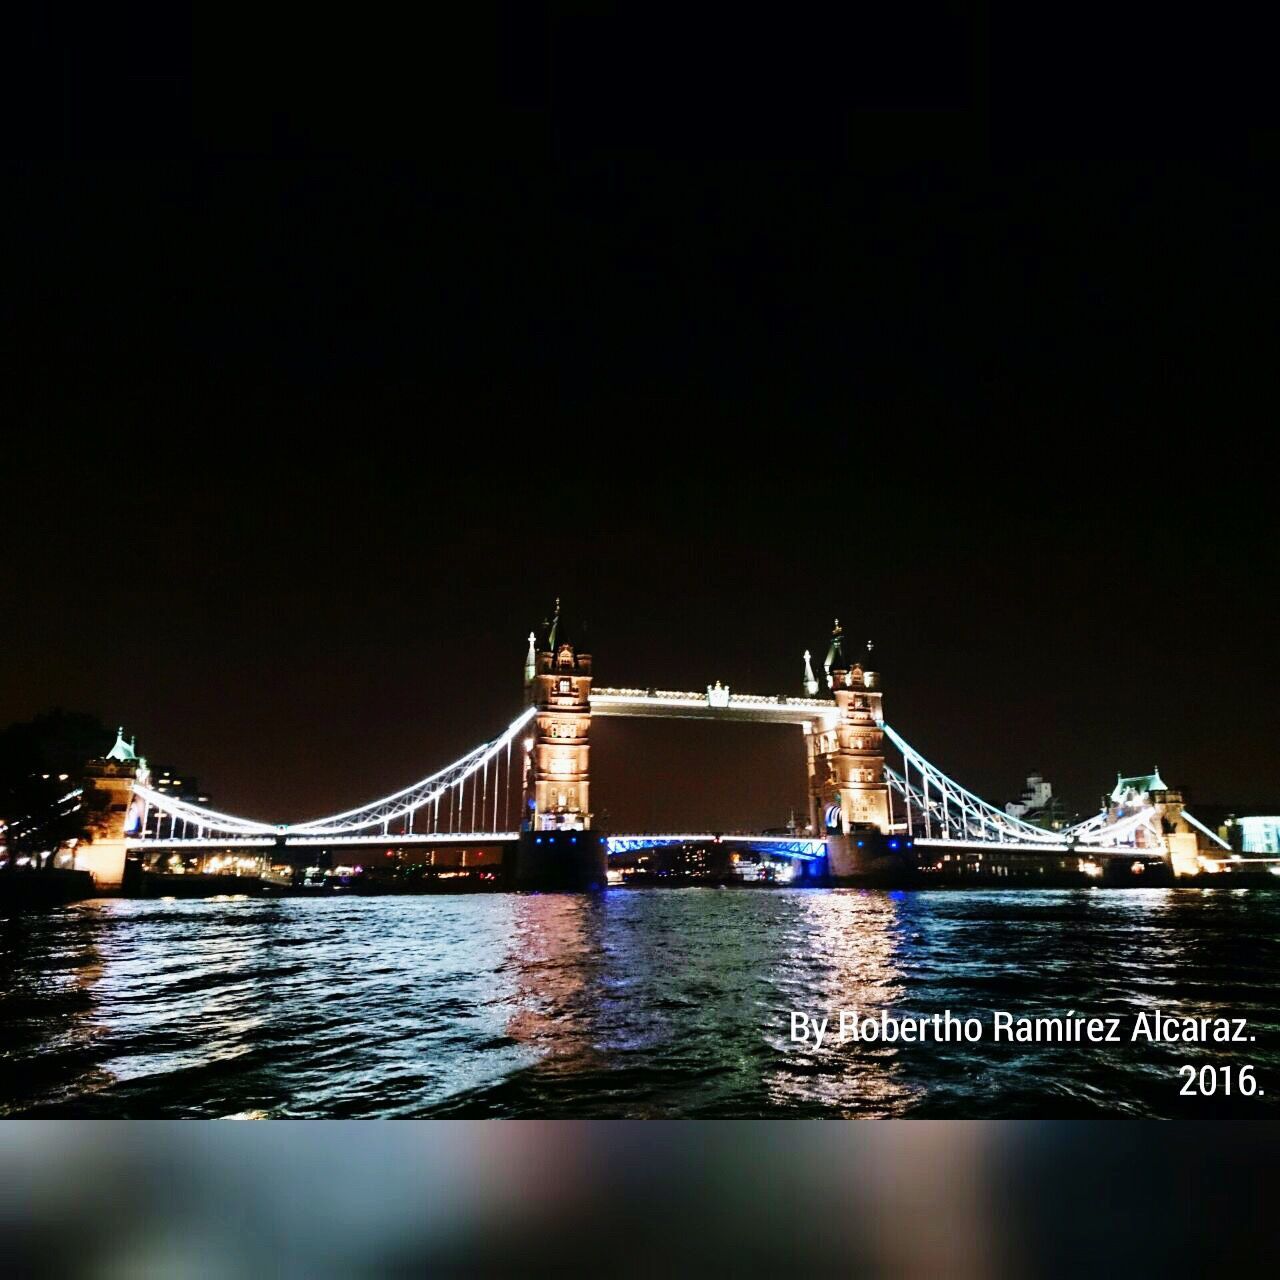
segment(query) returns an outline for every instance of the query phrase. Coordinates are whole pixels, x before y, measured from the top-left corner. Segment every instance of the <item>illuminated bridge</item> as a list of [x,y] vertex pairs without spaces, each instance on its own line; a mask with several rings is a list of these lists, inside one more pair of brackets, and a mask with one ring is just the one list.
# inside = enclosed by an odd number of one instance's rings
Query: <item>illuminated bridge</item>
[[[1153,776],[1118,787],[1107,807],[1085,822],[1049,831],[987,803],[928,760],[883,718],[880,678],[866,655],[846,656],[844,633],[836,623],[819,680],[807,651],[798,695],[737,694],[717,681],[700,691],[593,687],[592,658],[566,636],[558,606],[541,637],[530,633],[524,673],[525,708],[500,734],[418,782],[361,806],[301,823],[268,824],[190,803],[152,787],[143,765],[132,779],[121,844],[126,851],[216,851],[266,857],[283,851],[298,860],[310,849],[330,851],[389,845],[510,847],[518,885],[592,884],[602,879],[605,859],[680,844],[715,842],[809,865],[838,880],[905,862],[971,855],[1059,855],[1096,866],[1111,859],[1165,860],[1177,871],[1198,870],[1206,857],[1221,857],[1228,846],[1184,809],[1180,795]],[[591,821],[590,722],[599,715],[760,722],[798,726],[807,757],[808,817],[787,832],[598,832]],[[132,756],[120,740],[113,755],[124,765]]]

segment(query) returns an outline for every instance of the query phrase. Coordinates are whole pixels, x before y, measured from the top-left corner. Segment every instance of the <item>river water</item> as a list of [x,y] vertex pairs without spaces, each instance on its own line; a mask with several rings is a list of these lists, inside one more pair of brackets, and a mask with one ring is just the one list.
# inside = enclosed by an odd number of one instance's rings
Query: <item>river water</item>
[[[510,895],[199,901],[101,900],[0,919],[0,1113],[11,1116],[167,1117],[1196,1116],[1272,1114],[1280,1089],[1280,895],[1268,891],[1187,889],[1008,891],[719,890],[614,889],[598,896]],[[982,1041],[941,1044],[826,1043],[819,1049],[790,1044],[790,1014],[857,1010],[860,1015],[979,1017],[986,1025]],[[1124,1041],[1098,1044],[996,1044],[989,1036],[994,1010],[1021,1016],[1121,1017]],[[1178,1017],[1245,1017],[1252,1043],[1151,1043],[1127,1039],[1136,1013],[1158,1011]],[[1181,1065],[1254,1066],[1261,1093],[1182,1097]]]

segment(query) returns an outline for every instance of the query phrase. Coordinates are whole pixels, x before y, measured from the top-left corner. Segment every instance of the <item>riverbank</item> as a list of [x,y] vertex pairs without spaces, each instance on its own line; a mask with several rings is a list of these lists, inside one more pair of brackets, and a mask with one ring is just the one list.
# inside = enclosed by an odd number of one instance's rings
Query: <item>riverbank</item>
[[[403,885],[358,882],[285,885],[242,876],[158,877],[153,882],[127,890],[99,890],[87,872],[64,873],[42,872],[0,878],[0,910],[54,907],[88,900],[187,901],[241,899],[303,899],[447,897],[520,893],[494,880],[451,880]],[[1280,890],[1280,875],[1254,872],[1172,878],[1162,881],[1108,881],[1085,877],[1046,881],[986,879],[885,878],[865,877],[836,883],[718,880],[683,877],[633,878],[608,887],[627,891],[704,889],[770,893],[791,888],[817,892],[828,888],[902,892],[997,890],[1015,896],[1052,889],[1145,890],[1164,888],[1219,890]]]
[[0,908],[59,905],[100,895],[89,872],[58,868],[46,869],[17,868],[0,873]]

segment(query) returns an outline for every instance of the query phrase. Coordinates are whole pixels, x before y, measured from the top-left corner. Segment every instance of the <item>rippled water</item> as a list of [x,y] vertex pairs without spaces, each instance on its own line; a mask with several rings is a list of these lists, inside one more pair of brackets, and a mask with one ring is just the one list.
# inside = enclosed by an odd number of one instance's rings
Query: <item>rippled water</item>
[[[1008,1116],[1269,1114],[1280,1095],[1280,895],[1252,890],[873,891],[616,889],[599,896],[511,895],[180,902],[105,900],[0,920],[0,1106],[4,1114],[155,1117],[237,1116]],[[1246,1016],[1257,1042],[1240,1045],[827,1044],[818,1052],[789,1045],[789,1013],[856,1009],[865,1014],[1024,1015],[1123,1015],[1155,1009],[1178,1016]],[[1263,1096],[1179,1097],[1178,1065],[1254,1063]]]

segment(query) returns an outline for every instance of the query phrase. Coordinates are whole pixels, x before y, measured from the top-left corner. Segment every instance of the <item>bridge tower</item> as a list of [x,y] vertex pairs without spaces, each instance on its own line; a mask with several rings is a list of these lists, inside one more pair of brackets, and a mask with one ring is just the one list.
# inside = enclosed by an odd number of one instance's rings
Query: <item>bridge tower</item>
[[91,841],[76,848],[75,863],[77,869],[90,871],[98,888],[118,888],[123,882],[126,863],[126,840],[130,834],[139,834],[140,802],[133,798],[134,781],[148,782],[146,760],[136,754],[136,738],[126,742],[120,727],[114,746],[101,757],[85,764],[83,782],[86,805],[91,812]]
[[1112,823],[1137,810],[1152,806],[1156,811],[1156,826],[1160,833],[1159,838],[1140,828],[1135,834],[1137,847],[1149,847],[1162,851],[1174,876],[1198,875],[1201,871],[1199,840],[1196,830],[1184,815],[1185,805],[1182,790],[1167,786],[1156,767],[1151,774],[1125,777],[1119,774],[1107,807],[1108,819]]
[[544,888],[602,888],[605,882],[605,845],[591,830],[589,766],[590,692],[592,681],[592,655],[570,641],[558,602],[541,647],[532,635],[525,666],[525,700],[536,709],[526,768],[517,869],[517,887]]
[[837,619],[824,665],[836,712],[814,726],[810,736],[813,755],[811,809],[828,831],[828,858],[831,875],[838,877],[864,872],[879,851],[880,841],[875,838],[858,846],[856,835],[873,836],[888,834],[890,823],[888,786],[884,775],[882,695],[879,674],[870,668],[871,643],[867,645],[867,661],[845,657],[843,632]]
[[536,710],[533,741],[526,780],[522,827],[531,830],[585,830],[591,827],[589,800],[589,754],[591,655],[576,648],[567,636],[558,602],[544,645],[537,651],[532,672],[526,659],[526,695]]

